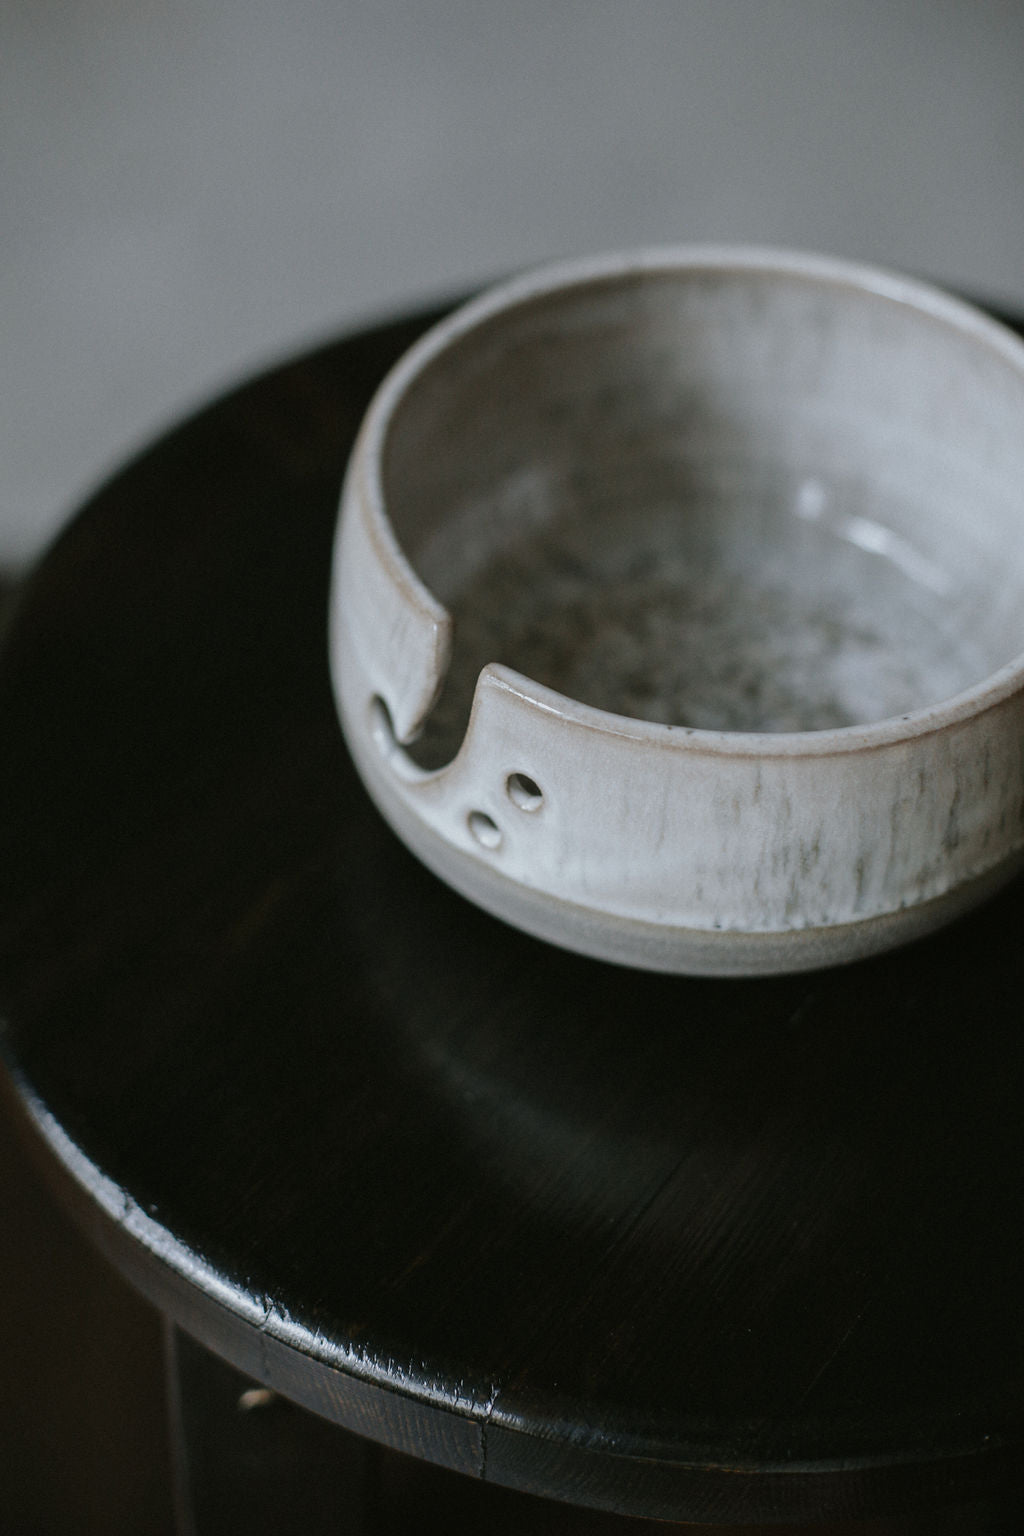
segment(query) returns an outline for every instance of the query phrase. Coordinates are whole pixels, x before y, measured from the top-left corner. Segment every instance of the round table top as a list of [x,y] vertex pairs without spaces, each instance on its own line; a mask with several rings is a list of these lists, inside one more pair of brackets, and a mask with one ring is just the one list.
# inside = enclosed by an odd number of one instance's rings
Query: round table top
[[55,1182],[107,1252],[172,1318],[240,1367],[329,1418],[414,1453],[504,1485],[642,1516],[715,1521],[871,1515],[986,1494],[1024,1461],[1024,1062],[1021,883],[959,925],[905,950],[842,970],[760,981],[691,980],[642,974],[561,953],[480,913],[421,869],[373,811],[345,754],[325,661],[329,559],[341,474],[357,423],[377,379],[433,316],[417,315],[343,340],[281,367],[217,402],[143,455],[88,504],[26,585],[0,661],[0,1009],[8,1085]]

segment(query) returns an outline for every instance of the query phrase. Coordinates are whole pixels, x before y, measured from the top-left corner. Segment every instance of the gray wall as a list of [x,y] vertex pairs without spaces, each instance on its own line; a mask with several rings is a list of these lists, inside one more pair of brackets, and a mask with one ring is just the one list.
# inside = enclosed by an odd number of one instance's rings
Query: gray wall
[[29,559],[99,475],[206,393],[285,350],[374,314],[557,255],[661,241],[746,240],[822,249],[912,269],[1024,305],[1024,3],[1002,0],[336,0],[0,0],[0,304],[4,384],[0,414],[0,562]]

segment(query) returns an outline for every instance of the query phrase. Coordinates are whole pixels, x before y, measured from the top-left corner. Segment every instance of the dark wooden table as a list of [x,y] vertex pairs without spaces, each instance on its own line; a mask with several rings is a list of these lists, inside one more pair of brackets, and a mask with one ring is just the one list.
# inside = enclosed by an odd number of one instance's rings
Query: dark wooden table
[[[972,1504],[921,1529],[1009,1529],[1024,1466],[1024,889],[1019,885],[957,927],[887,958],[803,977],[729,983],[653,977],[569,956],[514,932],[467,905],[419,867],[365,799],[339,736],[325,665],[328,568],[340,477],[357,422],[376,381],[431,317],[423,315],[362,333],[279,368],[215,404],[141,457],[91,501],[25,586],[0,662],[0,1010],[7,1099],[54,1185],[100,1246],[171,1321],[184,1503],[198,1499],[194,1528],[213,1529],[217,1479],[236,1513],[285,1444],[296,1486],[356,1486],[371,1441],[403,1453],[348,1529],[389,1529],[386,1501],[407,1485],[424,1530],[428,1498],[468,1500],[475,1529],[619,1530],[613,1515],[715,1523],[874,1520]],[[244,1445],[237,1400],[257,1382],[296,1406]]]

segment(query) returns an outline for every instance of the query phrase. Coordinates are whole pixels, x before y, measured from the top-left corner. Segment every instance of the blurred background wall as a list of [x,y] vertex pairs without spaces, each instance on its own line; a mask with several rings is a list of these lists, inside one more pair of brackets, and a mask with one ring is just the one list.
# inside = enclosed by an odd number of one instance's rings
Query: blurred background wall
[[0,414],[0,566],[28,561],[98,478],[172,418],[237,376],[313,338],[550,257],[656,241],[747,240],[821,249],[903,267],[1024,307],[1024,2],[1015,0],[398,0],[0,0],[0,302],[3,379]]

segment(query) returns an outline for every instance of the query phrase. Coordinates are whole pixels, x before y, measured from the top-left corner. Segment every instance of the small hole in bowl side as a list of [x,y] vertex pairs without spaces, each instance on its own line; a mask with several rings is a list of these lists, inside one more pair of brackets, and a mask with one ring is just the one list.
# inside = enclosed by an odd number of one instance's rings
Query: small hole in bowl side
[[533,778],[521,772],[514,772],[506,779],[506,790],[509,798],[518,808],[526,812],[533,812],[539,809],[543,802],[543,794],[539,786]]
[[474,811],[469,814],[468,825],[473,836],[480,845],[490,850],[496,849],[501,844],[501,832],[493,818],[481,811]]

